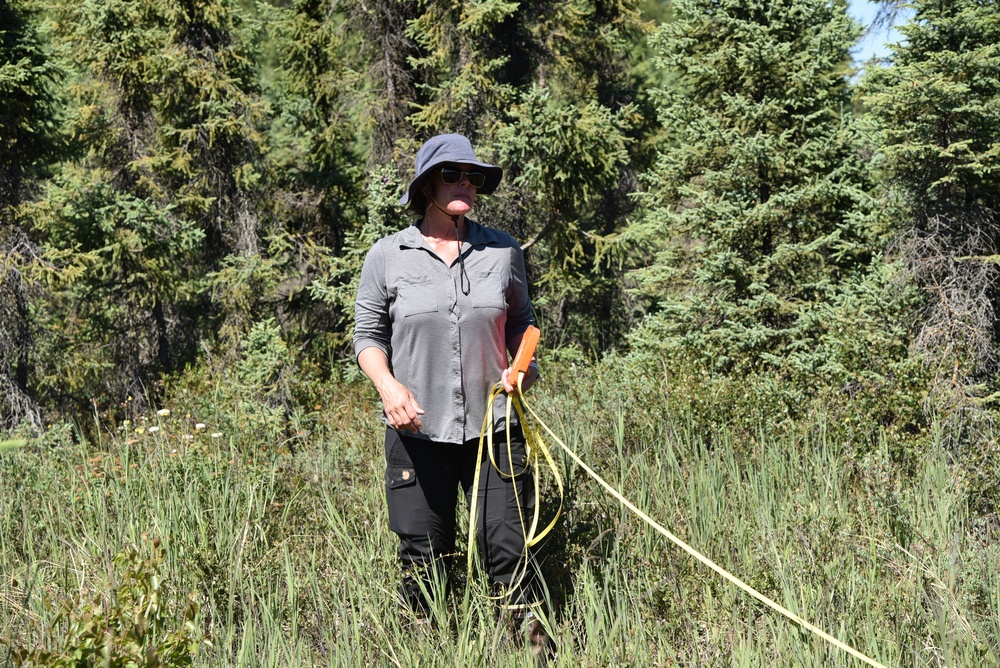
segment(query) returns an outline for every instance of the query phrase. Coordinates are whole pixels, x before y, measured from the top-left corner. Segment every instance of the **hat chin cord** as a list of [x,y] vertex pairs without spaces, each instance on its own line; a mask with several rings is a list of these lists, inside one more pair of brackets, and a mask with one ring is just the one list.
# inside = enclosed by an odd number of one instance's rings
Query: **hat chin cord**
[[456,237],[456,241],[458,245],[458,254],[460,265],[460,286],[463,294],[467,296],[471,293],[471,281],[468,276],[464,262],[464,255],[462,251],[462,241],[459,229],[459,221],[462,216],[457,214],[451,214],[445,210],[432,199],[429,202],[443,213],[451,218],[455,226]]

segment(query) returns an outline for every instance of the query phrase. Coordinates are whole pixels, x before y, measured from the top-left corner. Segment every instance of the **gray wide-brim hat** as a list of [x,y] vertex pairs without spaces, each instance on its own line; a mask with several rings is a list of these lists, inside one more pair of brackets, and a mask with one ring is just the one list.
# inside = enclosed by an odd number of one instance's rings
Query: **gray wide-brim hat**
[[486,175],[484,185],[476,190],[477,194],[493,194],[502,179],[503,171],[501,167],[477,161],[471,143],[466,137],[455,134],[443,134],[431,138],[422,145],[417,154],[415,164],[415,175],[406,192],[400,200],[401,204],[407,204],[419,190],[422,183],[439,166],[452,163],[473,165],[482,169]]

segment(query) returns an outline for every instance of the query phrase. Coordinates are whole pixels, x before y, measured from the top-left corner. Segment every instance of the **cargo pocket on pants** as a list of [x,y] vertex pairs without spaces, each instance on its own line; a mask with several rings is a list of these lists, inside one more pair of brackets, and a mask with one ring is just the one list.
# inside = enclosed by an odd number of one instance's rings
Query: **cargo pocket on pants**
[[416,476],[415,469],[411,467],[388,466],[386,470],[386,482],[387,488],[391,490],[409,486],[416,484]]
[[422,527],[422,518],[416,517],[413,511],[414,503],[413,495],[420,492],[416,489],[416,475],[414,467],[396,466],[387,466],[386,471],[386,496],[388,507],[390,529],[399,536],[420,533],[416,530]]

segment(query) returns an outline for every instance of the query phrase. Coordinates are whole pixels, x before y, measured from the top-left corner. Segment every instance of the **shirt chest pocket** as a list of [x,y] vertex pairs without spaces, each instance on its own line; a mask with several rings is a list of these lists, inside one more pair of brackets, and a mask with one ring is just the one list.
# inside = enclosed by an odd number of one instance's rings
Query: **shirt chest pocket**
[[430,277],[420,277],[416,278],[404,279],[400,282],[397,290],[396,305],[401,315],[405,317],[427,313],[432,313],[438,311],[438,291]]
[[506,305],[504,293],[503,275],[501,271],[478,271],[473,274],[473,281],[471,296],[474,308],[483,308],[504,309]]

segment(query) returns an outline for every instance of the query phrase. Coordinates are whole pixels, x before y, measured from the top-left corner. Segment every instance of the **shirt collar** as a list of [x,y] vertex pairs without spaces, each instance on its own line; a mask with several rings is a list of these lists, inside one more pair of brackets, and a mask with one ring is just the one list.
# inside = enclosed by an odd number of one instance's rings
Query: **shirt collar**
[[399,247],[403,248],[421,248],[425,246],[423,238],[416,223],[398,232]]
[[[495,236],[485,227],[470,219],[466,218],[467,234],[463,244],[474,246],[486,245],[497,242]],[[399,232],[399,244],[401,248],[426,248],[427,245],[416,223]]]

